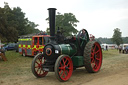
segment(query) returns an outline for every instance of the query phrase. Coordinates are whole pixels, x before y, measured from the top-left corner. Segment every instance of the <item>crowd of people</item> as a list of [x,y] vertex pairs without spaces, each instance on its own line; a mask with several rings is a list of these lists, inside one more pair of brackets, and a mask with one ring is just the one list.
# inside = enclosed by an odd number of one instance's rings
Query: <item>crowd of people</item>
[[119,48],[119,53],[128,53],[128,46],[124,47],[125,46],[119,46],[118,50]]

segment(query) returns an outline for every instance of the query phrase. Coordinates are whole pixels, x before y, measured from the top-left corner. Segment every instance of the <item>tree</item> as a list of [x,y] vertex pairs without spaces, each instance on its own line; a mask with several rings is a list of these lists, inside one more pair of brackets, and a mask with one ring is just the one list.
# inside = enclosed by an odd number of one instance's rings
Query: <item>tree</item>
[[5,31],[6,32],[5,28],[7,28],[7,23],[6,18],[7,18],[5,14],[4,13],[4,8],[1,8],[0,6],[0,39],[2,42],[7,40],[5,36],[6,35]]
[[112,41],[118,45],[116,46],[118,46],[123,43],[122,36],[122,31],[121,33],[119,28],[115,28],[117,29],[114,29],[114,33],[112,37]]
[[8,3],[5,2],[4,4],[5,4],[4,8],[1,8],[0,6],[0,40],[2,40],[2,42],[13,42],[17,41],[18,37],[18,36],[23,35],[34,33],[40,32],[40,30],[36,28],[38,25],[39,24],[35,24],[35,23],[28,20],[28,18],[25,18],[25,13],[21,11],[23,10],[19,7],[10,8],[8,4]]
[[[60,27],[58,28],[63,28],[64,32],[63,31],[64,36],[69,36],[73,34],[75,34],[79,31],[78,30],[74,28],[78,26],[77,25],[76,23],[80,22],[76,19],[75,15],[74,15],[71,13],[66,13],[62,14],[58,12],[56,16],[56,21],[55,30],[59,29],[57,28]],[[49,33],[49,28],[47,28],[46,32]],[[48,20],[49,20],[49,18],[45,19]],[[49,22],[48,21],[48,23],[49,23]]]

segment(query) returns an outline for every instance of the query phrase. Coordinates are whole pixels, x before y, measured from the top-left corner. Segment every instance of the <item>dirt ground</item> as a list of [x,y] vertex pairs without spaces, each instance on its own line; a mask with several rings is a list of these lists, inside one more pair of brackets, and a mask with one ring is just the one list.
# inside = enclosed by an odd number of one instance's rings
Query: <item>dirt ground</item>
[[[103,59],[103,63],[101,69],[98,73],[88,73],[85,69],[84,67],[77,69],[74,71],[69,81],[65,82],[61,82],[56,79],[54,72],[49,72],[47,76],[43,78],[36,78],[32,73],[32,72],[25,73],[19,74],[18,75],[12,74],[8,76],[4,76],[2,79],[0,76],[0,85],[128,85],[128,54],[120,54],[117,56],[113,56]],[[23,67],[24,70],[26,68],[31,69],[30,67]]]

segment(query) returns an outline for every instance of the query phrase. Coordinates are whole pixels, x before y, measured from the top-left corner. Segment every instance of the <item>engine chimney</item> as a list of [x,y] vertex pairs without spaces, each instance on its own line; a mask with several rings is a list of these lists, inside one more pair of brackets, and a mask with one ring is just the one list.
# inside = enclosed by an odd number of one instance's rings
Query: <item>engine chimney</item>
[[55,36],[55,18],[56,8],[50,8],[48,9],[49,11],[49,21],[50,31],[50,35],[51,37]]

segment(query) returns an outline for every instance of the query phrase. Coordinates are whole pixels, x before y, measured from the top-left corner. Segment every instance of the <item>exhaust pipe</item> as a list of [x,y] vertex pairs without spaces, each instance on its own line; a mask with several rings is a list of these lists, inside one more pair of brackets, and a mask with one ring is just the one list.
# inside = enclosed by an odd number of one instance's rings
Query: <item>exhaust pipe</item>
[[48,9],[49,11],[49,21],[50,31],[50,35],[51,37],[55,36],[55,18],[56,8],[50,8]]

